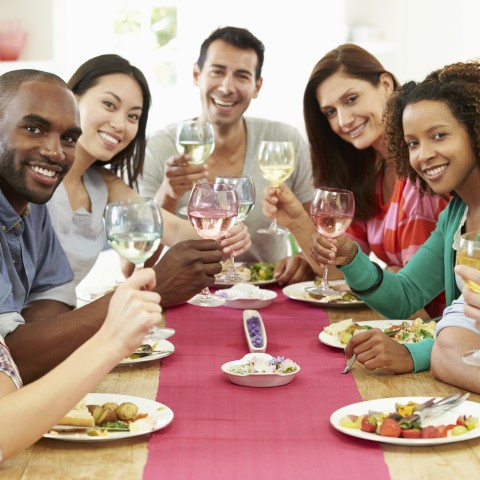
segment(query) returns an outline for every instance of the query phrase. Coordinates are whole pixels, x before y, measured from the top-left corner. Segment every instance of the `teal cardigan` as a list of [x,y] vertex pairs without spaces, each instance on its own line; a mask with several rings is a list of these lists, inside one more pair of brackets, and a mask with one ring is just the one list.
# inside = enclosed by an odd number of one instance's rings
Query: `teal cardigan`
[[[380,287],[372,293],[361,297],[369,306],[388,318],[395,319],[406,319],[425,306],[440,293],[445,290],[447,307],[461,294],[456,284],[454,272],[455,256],[452,246],[455,233],[458,229],[466,208],[465,203],[455,196],[449,203],[444,211],[440,214],[436,229],[432,233],[429,238],[419,249],[403,269],[396,273],[385,271],[383,281]],[[348,284],[356,290],[365,290],[372,286],[378,277],[377,270],[368,257],[358,247],[358,253],[350,264],[340,267]],[[412,356],[416,371],[426,370],[430,368],[430,356],[433,340],[429,339],[418,343],[406,345]]]

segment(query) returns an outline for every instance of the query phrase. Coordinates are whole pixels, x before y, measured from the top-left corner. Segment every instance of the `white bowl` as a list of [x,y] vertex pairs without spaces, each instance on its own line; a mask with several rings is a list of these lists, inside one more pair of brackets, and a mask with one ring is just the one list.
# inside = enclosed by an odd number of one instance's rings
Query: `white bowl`
[[239,283],[228,289],[218,290],[215,294],[225,300],[224,306],[237,309],[255,309],[264,308],[270,305],[277,296],[277,293],[271,290],[262,289],[257,286],[245,283]]
[[249,353],[239,360],[228,362],[222,365],[221,369],[226,374],[229,381],[240,386],[257,387],[273,387],[282,386],[292,382],[295,377],[300,370],[300,366],[297,365],[298,369],[294,372],[285,374],[271,373],[257,373],[244,375],[230,372],[230,368],[243,364],[253,356],[258,357],[263,357],[268,360],[274,357],[265,353]]
[[[265,353],[267,344],[267,339],[265,327],[262,319],[259,313],[255,310],[245,310],[243,314],[243,318],[244,330],[248,346],[250,352],[255,353]],[[263,341],[262,345],[259,347],[253,345],[251,336],[250,335],[248,327],[248,320],[253,317],[258,317],[261,336]]]

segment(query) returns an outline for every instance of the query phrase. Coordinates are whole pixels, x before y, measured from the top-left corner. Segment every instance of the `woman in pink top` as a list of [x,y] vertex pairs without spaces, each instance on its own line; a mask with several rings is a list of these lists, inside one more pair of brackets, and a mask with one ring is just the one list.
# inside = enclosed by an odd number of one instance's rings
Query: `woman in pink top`
[[[408,180],[399,180],[393,167],[386,161],[387,155],[384,143],[383,111],[388,97],[398,87],[398,82],[392,74],[385,70],[381,63],[367,51],[353,44],[344,44],[326,54],[314,67],[304,93],[304,116],[311,154],[314,183],[316,187],[325,186],[347,189],[354,192],[356,205],[355,218],[348,231],[366,254],[373,253],[391,270],[396,271],[402,268],[435,228],[438,216],[448,202],[444,198],[427,194],[420,195],[417,188]],[[282,194],[271,190],[264,208],[266,214],[279,214],[282,209]],[[445,303],[439,297],[429,307],[430,315],[439,315],[443,309]]]

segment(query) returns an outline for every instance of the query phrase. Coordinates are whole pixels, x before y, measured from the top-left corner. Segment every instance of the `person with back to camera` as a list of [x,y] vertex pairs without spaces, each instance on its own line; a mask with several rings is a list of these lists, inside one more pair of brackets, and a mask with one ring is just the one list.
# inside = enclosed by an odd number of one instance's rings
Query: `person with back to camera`
[[[106,54],[89,59],[78,68],[67,83],[75,95],[80,111],[82,133],[76,145],[74,163],[63,181],[58,187],[47,205],[53,225],[74,272],[74,285],[78,284],[92,268],[104,246],[106,237],[103,215],[107,203],[139,197],[133,188],[144,165],[146,130],[151,100],[149,87],[143,73],[127,60],[115,54]],[[170,247],[183,240],[199,240],[181,245],[177,248],[190,249],[195,262],[202,261],[203,252],[212,248],[212,244],[199,242],[200,238],[187,220],[181,219],[162,209],[163,227],[162,242]],[[250,245],[248,231],[244,224],[239,224],[221,241],[224,247],[224,253],[228,255],[232,249],[237,253],[245,251]],[[126,260],[122,260],[122,270],[127,274],[132,271]],[[160,250],[146,262],[147,266],[156,263]],[[127,178],[128,186],[122,178],[123,174]],[[198,286],[193,282],[194,290]]]
[[55,424],[88,393],[94,389],[103,377],[120,361],[136,350],[151,327],[159,323],[162,319],[159,294],[151,291],[155,285],[155,274],[151,268],[145,268],[136,272],[117,288],[108,306],[108,311],[105,321],[97,332],[58,366],[36,381],[22,388],[22,384],[18,370],[0,336],[0,410],[4,412],[0,434],[0,462],[14,455],[35,442]]
[[[321,264],[334,264],[340,268],[352,290],[359,292],[368,305],[389,318],[407,318],[445,289],[447,306],[461,295],[454,273],[458,239],[462,232],[479,230],[480,226],[480,194],[478,188],[480,180],[480,62],[473,62],[452,64],[433,72],[421,83],[408,82],[389,99],[385,113],[386,137],[390,157],[394,161],[398,175],[418,183],[420,192],[432,191],[440,195],[452,195],[452,199],[440,216],[435,230],[402,270],[396,273],[381,270],[362,252],[357,243],[345,235],[329,240],[317,233],[312,238],[313,257]],[[345,349],[347,358],[354,353],[367,368],[387,368],[396,372],[418,371],[429,368],[433,338],[405,346],[390,342],[390,349],[383,352],[369,347],[368,342],[353,340],[361,335],[355,335]],[[449,327],[440,332],[439,339],[448,339]],[[432,366],[433,374],[438,376],[438,370]]]
[[[262,69],[264,57],[264,44],[244,28],[228,26],[217,29],[202,43],[198,59],[193,69],[193,81],[199,89],[202,110],[199,117],[213,124],[215,136],[215,149],[209,159],[202,165],[189,165],[190,156],[178,155],[175,148],[176,123],[150,135],[147,144],[147,152],[143,174],[139,179],[139,190],[141,194],[155,197],[160,206],[175,213],[186,204],[193,183],[207,177],[211,182],[216,176],[252,176],[256,186],[257,196],[268,183],[260,174],[257,164],[258,149],[262,140],[293,141],[296,153],[296,168],[286,183],[296,194],[304,208],[308,211],[313,195],[313,189],[311,185],[311,170],[306,143],[296,129],[283,123],[250,117],[244,115],[252,100],[257,98],[262,86]],[[276,261],[275,277],[280,284],[295,283],[313,276],[311,269],[300,254],[287,258],[287,238],[281,235],[266,235],[257,233],[258,228],[269,226],[260,208],[254,208],[245,221],[250,231],[252,246],[246,254],[235,257],[240,261],[258,262],[263,261]]]

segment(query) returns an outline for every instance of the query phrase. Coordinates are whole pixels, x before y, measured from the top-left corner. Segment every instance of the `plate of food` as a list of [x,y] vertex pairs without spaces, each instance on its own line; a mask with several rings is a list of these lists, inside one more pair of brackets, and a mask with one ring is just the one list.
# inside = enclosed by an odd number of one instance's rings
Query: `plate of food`
[[100,393],[90,393],[80,402],[47,433],[42,436],[46,438],[72,442],[96,442],[111,441],[143,435],[162,429],[171,423],[174,417],[173,411],[167,406],[152,400],[134,396]]
[[83,304],[87,304],[100,298],[107,294],[112,292],[118,287],[119,283],[112,284],[110,283],[108,284],[102,284],[85,286],[81,286],[77,287],[76,292],[77,300]]
[[318,296],[308,292],[304,289],[315,286],[315,282],[311,281],[298,283],[289,285],[283,288],[282,292],[289,298],[314,304],[325,307],[337,308],[356,307],[366,305],[363,301],[349,290],[345,280],[333,280],[329,282],[329,286],[334,289],[338,289],[338,295],[330,296]]
[[129,365],[161,359],[174,353],[175,349],[174,345],[167,340],[159,340],[152,343],[144,343],[131,355],[123,359],[118,365]]
[[282,386],[291,383],[300,370],[300,366],[291,360],[283,357],[274,357],[266,353],[249,353],[239,360],[228,362],[222,365],[221,369],[232,383],[242,386],[255,387],[273,387]]
[[[239,274],[244,276],[250,280],[246,282],[255,285],[266,285],[276,283],[276,279],[273,279],[274,267],[274,263],[263,262],[249,263],[235,262],[235,271]],[[229,282],[216,281],[214,285],[217,287],[232,286],[236,284]],[[230,260],[222,262],[222,270],[221,275],[227,272],[230,266]]]
[[320,342],[333,347],[344,349],[354,332],[375,328],[379,328],[387,334],[393,331],[399,331],[390,337],[400,343],[415,343],[423,340],[427,338],[434,338],[436,325],[435,321],[425,321],[418,318],[414,320],[389,320],[367,321],[354,322],[350,319],[343,320],[337,323],[333,323],[326,327],[320,332],[319,337]]
[[330,418],[330,422],[333,427],[344,434],[367,440],[398,445],[411,446],[430,446],[474,439],[480,437],[480,427],[477,422],[480,415],[480,404],[476,402],[466,401],[452,408],[445,407],[442,411],[440,406],[437,412],[416,425],[412,425],[407,422],[402,423],[402,419],[411,414],[411,407],[431,399],[431,397],[397,397],[395,398],[385,398],[360,402],[343,407],[335,411]]

